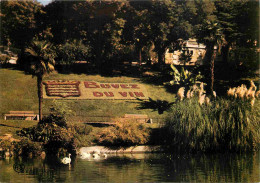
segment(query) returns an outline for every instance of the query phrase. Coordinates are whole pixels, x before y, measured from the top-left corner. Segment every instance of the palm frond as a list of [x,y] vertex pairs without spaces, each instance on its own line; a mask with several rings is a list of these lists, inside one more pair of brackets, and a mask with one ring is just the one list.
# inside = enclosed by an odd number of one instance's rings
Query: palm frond
[[37,57],[38,56],[37,52],[34,52],[36,51],[31,48],[26,48],[25,51],[27,53],[34,57]]
[[34,75],[44,75],[44,74],[52,72],[54,69],[55,62],[53,56],[50,52],[49,48],[50,44],[48,42],[40,41],[33,41],[30,47],[27,48],[26,51],[29,54],[34,57],[34,61],[32,62],[31,63],[31,73]]

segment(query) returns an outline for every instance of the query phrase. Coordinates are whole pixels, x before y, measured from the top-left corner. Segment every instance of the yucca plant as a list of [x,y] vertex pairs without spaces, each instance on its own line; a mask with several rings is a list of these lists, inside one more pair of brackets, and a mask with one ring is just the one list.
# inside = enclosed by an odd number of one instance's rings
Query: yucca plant
[[185,89],[187,89],[191,86],[195,84],[201,83],[200,81],[203,77],[200,72],[196,73],[197,72],[193,71],[192,72],[187,70],[182,67],[180,72],[172,63],[171,66],[172,72],[169,74],[173,75],[173,80],[171,81],[170,82],[171,85],[179,85],[181,87],[185,87]]

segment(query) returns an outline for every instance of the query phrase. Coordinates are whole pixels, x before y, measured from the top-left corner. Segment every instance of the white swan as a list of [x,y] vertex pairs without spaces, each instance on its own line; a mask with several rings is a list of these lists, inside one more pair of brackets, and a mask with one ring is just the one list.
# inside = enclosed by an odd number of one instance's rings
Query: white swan
[[92,155],[93,159],[99,159],[100,158],[99,154],[95,153],[93,154]]
[[90,153],[82,152],[81,154],[81,158],[84,159],[88,159],[92,156],[91,155]]
[[95,150],[94,149],[92,153],[95,154],[99,154],[97,155],[101,154],[100,151],[101,150],[96,149]]
[[65,157],[60,161],[64,164],[70,164],[71,162],[71,157],[70,159],[71,154],[69,154],[69,157]]
[[107,154],[103,153],[99,155],[105,159],[107,158]]

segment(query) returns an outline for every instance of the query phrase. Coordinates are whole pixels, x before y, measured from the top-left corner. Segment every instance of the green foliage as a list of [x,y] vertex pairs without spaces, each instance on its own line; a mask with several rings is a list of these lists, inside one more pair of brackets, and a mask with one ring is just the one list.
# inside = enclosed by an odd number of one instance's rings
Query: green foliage
[[33,75],[39,77],[43,77],[44,74],[47,74],[53,71],[55,62],[54,57],[55,54],[53,52],[51,48],[52,46],[49,42],[45,41],[41,41],[35,40],[31,42],[30,46],[27,47],[25,51],[26,54],[30,57],[31,57],[31,62],[29,66],[30,66],[30,71],[32,74]]
[[5,64],[10,60],[10,56],[3,54],[1,54],[0,57],[0,64]]
[[0,148],[1,148],[5,151],[11,150],[13,147],[13,143],[11,141],[4,139],[3,141],[1,138],[0,143]]
[[259,54],[257,51],[257,50],[250,48],[246,48],[238,47],[230,51],[230,58],[229,62],[230,66],[238,72],[239,72],[240,77],[244,77],[252,75],[255,75],[255,70],[256,72],[259,68]]
[[37,31],[37,15],[43,14],[42,7],[37,1],[1,1],[1,39],[4,43],[6,45],[10,42],[14,47],[23,49],[26,45],[30,43]]
[[183,52],[185,53],[181,53],[179,58],[180,62],[184,64],[184,66],[191,61],[192,58],[192,54],[190,53]]
[[[255,46],[255,40],[258,40],[259,36],[259,18],[257,17],[259,13],[259,2],[255,1],[248,0],[242,1],[232,1],[218,0],[214,2],[216,9],[215,13],[220,23],[223,28],[223,33],[225,34],[226,44],[229,48],[233,44],[235,45],[231,47],[244,47],[251,48]],[[224,60],[227,61],[229,60]]]
[[[27,139],[34,142],[41,142],[43,148],[47,153],[57,155],[60,148],[66,149],[67,151],[74,152],[75,150],[73,143],[73,136],[71,131],[63,126],[62,127],[55,124],[64,124],[64,121],[60,118],[56,118],[52,116],[43,119],[41,124],[40,122],[37,126],[36,126],[28,128],[25,128],[17,132],[18,135]],[[53,122],[51,122],[51,119],[53,119]]]
[[158,56],[158,63],[161,64],[163,63],[166,50],[170,45],[173,41],[174,42],[182,36],[175,38],[178,37],[174,35],[173,30],[175,30],[175,25],[177,28],[177,21],[178,15],[177,11],[178,9],[176,6],[175,2],[170,0],[166,0],[164,1],[149,1],[151,2],[151,6],[148,11],[149,11],[148,18],[149,16],[149,24],[151,28],[151,37],[155,47],[154,50],[157,52]]
[[129,120],[128,121],[124,120],[117,120],[116,124],[114,126],[106,128],[97,134],[97,141],[99,144],[115,146],[124,146],[139,145],[144,144],[148,142],[150,132],[148,128],[147,128],[142,124],[135,121]]
[[45,118],[45,122],[43,123],[53,122],[57,123],[55,124],[61,127],[66,127],[67,129],[67,120],[68,116],[73,115],[75,115],[69,106],[59,101],[55,100],[53,100],[50,109],[50,115]]
[[40,122],[42,119],[42,97],[43,99],[42,82],[43,76],[50,73],[55,70],[54,68],[55,62],[54,58],[54,54],[51,48],[51,44],[47,41],[43,41],[33,40],[30,45],[25,50],[25,55],[26,55],[30,58],[29,62],[26,60],[20,59],[20,63],[20,64],[24,64],[25,63],[21,63],[21,61],[26,61],[27,63],[24,67],[29,70],[29,71],[32,75],[37,77],[37,87],[38,91],[39,107],[39,116]]
[[[25,144],[18,144],[16,151],[19,151],[20,146],[26,148],[28,143],[39,143],[44,151],[49,154],[56,155],[61,155],[67,153],[65,152],[75,153],[77,148],[90,145],[90,140],[89,135],[93,130],[92,126],[81,124],[67,125],[66,115],[71,114],[71,110],[64,104],[54,100],[51,108],[50,109],[50,114],[47,116],[35,126],[27,128],[23,128],[21,131],[17,131],[17,135],[27,140]],[[24,154],[27,155],[28,153]]]
[[[35,126],[27,128],[23,128],[23,129],[17,132],[18,135],[27,139],[34,142],[38,142],[42,143],[42,146],[45,151],[50,154],[58,154],[61,148],[72,153],[75,153],[75,149],[73,133],[71,129],[69,128],[68,128],[65,116],[66,115],[65,111],[66,107],[60,103],[54,102],[54,104],[51,108],[51,113],[47,116],[45,117]],[[56,108],[57,106],[61,106],[60,109]]]
[[171,69],[174,71],[169,74],[173,75],[173,80],[171,81],[170,82],[171,85],[179,85],[181,87],[189,87],[195,84],[201,83],[200,81],[203,77],[199,71],[197,75],[195,71],[196,68],[194,68],[193,72],[186,70],[182,67],[180,73],[178,70],[172,63],[171,65]]
[[[215,21],[204,20],[201,25],[198,26],[197,31],[197,37],[198,41],[203,43],[207,46],[205,47],[209,46],[208,47],[212,45],[215,46],[215,45],[220,43],[221,40],[223,40],[223,31],[221,26],[218,21],[214,20]],[[214,49],[214,46],[213,48],[210,49]],[[210,48],[205,48],[208,49]]]
[[163,114],[164,111],[166,111],[170,110],[171,106],[175,103],[173,102],[171,102],[171,103],[165,100],[154,100],[149,97],[149,101],[138,99],[137,100],[141,101],[140,106],[139,104],[138,109],[152,109],[154,111],[158,111],[158,114]]
[[200,151],[207,152],[232,151],[230,152],[252,151],[257,149],[260,142],[259,125],[259,117],[257,109],[252,108],[249,102],[240,100],[236,100],[220,99],[214,102],[210,105],[199,106],[197,97],[190,100],[185,100],[174,105],[172,112],[166,120],[163,128],[165,137],[165,146],[172,151],[189,152],[195,152]]
[[81,124],[77,124],[79,125],[72,125],[72,130],[75,130],[76,133],[79,134],[87,135],[91,133],[93,129],[93,127],[89,125]]
[[20,155],[26,157],[31,156],[31,157],[35,156],[39,156],[41,153],[43,149],[42,148],[41,143],[32,141],[28,139],[24,138],[22,140],[16,143],[15,143],[14,147],[14,151],[15,155]]
[[70,127],[74,137],[74,142],[75,148],[86,147],[91,145],[92,144],[91,140],[92,140],[89,135],[93,131],[93,127],[89,125],[81,124],[72,124]]
[[81,147],[87,147],[93,145],[92,139],[87,135],[79,134],[75,133],[77,134],[74,134],[74,145],[76,149],[77,147],[77,149]]
[[66,42],[65,44],[57,45],[55,48],[56,53],[56,57],[55,59],[57,63],[61,64],[65,64],[69,65],[74,63],[76,61],[82,61],[89,60],[90,54],[89,56],[90,52],[89,47],[85,45],[80,41],[74,41],[70,42]]

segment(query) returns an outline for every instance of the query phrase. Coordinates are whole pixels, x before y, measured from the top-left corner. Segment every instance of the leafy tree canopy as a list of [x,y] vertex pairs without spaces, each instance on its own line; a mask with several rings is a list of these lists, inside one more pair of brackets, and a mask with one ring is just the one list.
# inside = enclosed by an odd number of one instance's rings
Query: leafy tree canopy
[[44,13],[42,10],[42,6],[36,1],[30,0],[23,1],[25,0],[9,0],[7,1],[1,1],[1,39],[5,44],[9,39],[13,46],[22,49],[27,45],[28,45],[33,38],[37,31],[37,16]]

